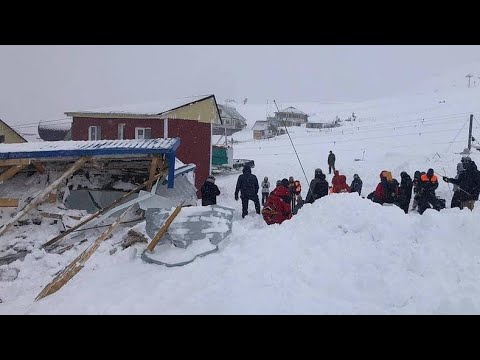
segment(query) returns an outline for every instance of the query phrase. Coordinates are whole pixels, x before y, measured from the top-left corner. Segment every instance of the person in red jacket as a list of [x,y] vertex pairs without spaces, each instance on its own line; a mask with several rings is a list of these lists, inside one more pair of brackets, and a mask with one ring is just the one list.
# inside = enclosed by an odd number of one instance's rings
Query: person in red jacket
[[270,194],[265,203],[264,207],[262,211],[262,215],[265,221],[268,225],[273,224],[280,224],[284,221],[292,217],[291,198],[287,179],[283,179],[280,185],[275,188]]
[[334,175],[332,179],[332,193],[342,193],[351,192],[350,186],[347,183],[345,175],[340,175],[338,170],[334,170]]
[[374,202],[381,204],[388,203],[394,203],[398,199],[399,191],[399,185],[397,180],[392,178],[391,173],[385,170],[380,173],[380,182],[377,186],[374,192],[367,197]]

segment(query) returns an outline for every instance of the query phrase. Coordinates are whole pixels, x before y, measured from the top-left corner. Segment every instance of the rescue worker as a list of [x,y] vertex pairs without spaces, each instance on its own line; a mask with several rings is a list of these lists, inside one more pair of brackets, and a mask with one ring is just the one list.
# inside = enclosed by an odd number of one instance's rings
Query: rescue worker
[[289,176],[289,190],[291,197],[291,206],[293,210],[296,206],[297,201],[297,197],[301,194],[301,186],[300,181],[296,180],[294,180],[293,176]]
[[458,185],[460,205],[460,209],[466,207],[473,211],[475,201],[477,201],[479,197],[480,189],[480,172],[477,168],[475,162],[470,160],[464,162],[465,170],[458,175],[458,179],[454,179],[446,177],[442,177],[445,182],[454,184]]
[[441,205],[438,200],[436,196],[435,191],[438,187],[438,179],[434,173],[434,169],[429,168],[426,174],[421,175],[419,184],[420,188],[418,202],[418,212],[422,215],[424,211],[432,206],[435,210],[440,211]]
[[413,192],[414,196],[412,209],[410,210],[416,210],[418,204],[419,190],[419,184],[421,175],[422,175],[420,171],[415,171],[413,181],[412,180],[413,186]]
[[[456,207],[460,208],[461,204],[461,200],[462,196],[461,191],[458,185],[454,184],[453,185],[453,194],[451,202],[451,208],[455,208]],[[464,171],[463,163],[461,162],[457,164],[457,174],[455,178],[456,179],[458,179],[460,174]]]
[[380,182],[377,186],[374,192],[370,193],[367,198],[371,199],[374,202],[378,203],[382,205],[385,203],[389,204],[393,204],[397,199],[399,192],[398,180],[393,179],[389,171],[384,170],[379,174]]

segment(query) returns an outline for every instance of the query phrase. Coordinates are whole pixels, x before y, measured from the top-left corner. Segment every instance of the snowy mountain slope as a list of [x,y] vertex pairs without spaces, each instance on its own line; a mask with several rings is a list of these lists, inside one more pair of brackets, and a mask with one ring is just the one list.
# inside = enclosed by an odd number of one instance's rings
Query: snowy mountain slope
[[[111,255],[108,249],[126,233],[127,228],[118,229],[112,239],[105,242],[80,273],[58,292],[37,303],[32,300],[55,274],[82,250],[84,245],[61,256],[38,252],[7,266],[0,266],[0,272],[20,270],[15,281],[0,281],[0,313],[77,313],[100,314],[125,313],[233,314],[386,313],[390,314],[417,313],[480,313],[480,289],[477,284],[480,273],[480,245],[476,235],[480,229],[478,221],[480,204],[472,211],[447,208],[439,212],[428,210],[421,216],[416,213],[405,214],[397,207],[380,206],[353,194],[332,195],[302,209],[297,216],[281,225],[267,226],[250,205],[250,215],[242,221],[239,212],[242,205],[232,198],[238,174],[216,176],[221,192],[218,203],[236,209],[231,237],[221,243],[221,251],[181,268],[169,268],[144,264],[138,256],[144,245],[136,245],[137,255],[128,250]],[[363,179],[363,196],[374,190],[381,170],[391,170],[398,179],[400,171],[427,170],[430,166],[438,173],[454,176],[460,152],[466,147],[469,113],[475,113],[474,136],[480,132],[480,90],[468,89],[382,99],[356,104],[290,104],[306,112],[321,112],[327,117],[355,112],[359,120],[331,130],[288,128],[309,181],[317,167],[327,170],[326,162],[329,149],[337,155],[337,168],[351,181],[355,172]],[[248,128],[232,136],[240,142],[234,146],[234,157],[255,159],[253,172],[260,180],[267,175],[272,185],[279,179],[292,175],[303,183],[302,196],[306,195],[307,182],[286,134],[269,140],[253,140],[252,130]],[[264,117],[265,105],[248,104],[235,107],[249,120]],[[441,179],[437,193],[450,203],[451,190]],[[479,164],[480,154],[476,151],[471,156]],[[40,243],[49,235],[37,233]],[[241,109],[250,111],[248,117]]]

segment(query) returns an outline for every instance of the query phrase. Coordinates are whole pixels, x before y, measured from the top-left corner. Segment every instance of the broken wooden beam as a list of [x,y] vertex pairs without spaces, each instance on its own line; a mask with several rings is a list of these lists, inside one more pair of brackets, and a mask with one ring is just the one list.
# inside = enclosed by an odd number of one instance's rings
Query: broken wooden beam
[[0,207],[18,207],[19,199],[13,198],[0,198]]
[[152,188],[153,183],[155,174],[158,167],[162,159],[158,156],[154,156],[152,159],[150,167],[149,178],[147,186],[146,191],[150,192]]
[[173,221],[179,213],[185,201],[184,201],[179,205],[177,206],[173,212],[169,216],[166,220],[150,243],[149,245],[148,243],[147,250],[150,252],[152,252],[156,245],[157,245],[161,238],[167,231],[169,227]]
[[26,206],[22,209],[11,219],[0,228],[0,235],[4,234],[15,222],[19,220],[24,216],[31,210],[45,200],[46,197],[53,191],[57,189],[61,185],[63,181],[74,173],[83,166],[83,165],[88,159],[87,157],[83,157],[78,160],[66,171],[57,179],[45,189],[32,201],[25,205]]
[[0,184],[4,181],[5,181],[9,179],[15,175],[20,171],[26,167],[28,165],[16,165],[14,166],[13,166],[8,169],[1,174],[0,175]]
[[35,168],[40,174],[44,174],[46,173],[46,169],[42,163],[43,162],[37,161],[32,161],[32,164]]
[[35,299],[35,302],[51,294],[56,292],[60,289],[83,268],[86,262],[99,247],[102,242],[111,234],[125,216],[133,207],[133,204],[119,216],[117,218],[95,241],[91,246],[84,251],[46,286],[38,295]]
[[[141,190],[147,186],[148,180],[136,188],[125,194],[121,197],[114,201],[109,205],[98,211],[76,225],[57,236],[42,245],[41,248],[44,248],[52,245],[59,241],[72,232],[75,231],[82,226],[113,208],[120,204],[122,200],[135,193]],[[162,169],[162,171],[154,177],[154,181],[166,175],[167,169]]]
[[21,165],[28,165],[32,162],[31,161],[30,159],[1,159],[0,162],[0,167],[12,166]]

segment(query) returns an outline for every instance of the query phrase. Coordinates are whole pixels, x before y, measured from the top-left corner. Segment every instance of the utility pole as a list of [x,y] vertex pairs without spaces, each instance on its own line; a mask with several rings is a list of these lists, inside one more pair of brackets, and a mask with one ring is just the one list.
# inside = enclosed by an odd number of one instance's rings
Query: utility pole
[[470,89],[470,85],[471,77],[473,77],[473,75],[472,74],[468,74],[467,73],[466,78],[468,78],[468,86]]
[[469,130],[468,147],[469,152],[471,149],[472,133],[473,118],[473,114],[470,114],[470,119]]

